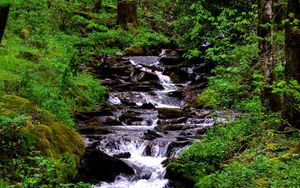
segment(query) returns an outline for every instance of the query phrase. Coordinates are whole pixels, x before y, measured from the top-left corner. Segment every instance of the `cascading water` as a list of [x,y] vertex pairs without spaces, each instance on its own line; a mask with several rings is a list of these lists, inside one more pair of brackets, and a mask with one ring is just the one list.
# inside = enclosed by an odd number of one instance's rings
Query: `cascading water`
[[[116,126],[107,125],[100,128],[108,131],[108,133],[97,135],[83,135],[88,145],[97,142],[97,148],[112,156],[117,154],[130,153],[130,157],[122,160],[134,169],[135,175],[131,176],[119,175],[113,183],[100,182],[93,187],[108,188],[165,188],[170,187],[168,179],[165,178],[165,169],[161,163],[169,157],[176,157],[192,142],[186,135],[190,135],[191,130],[199,130],[213,125],[213,122],[209,119],[186,118],[184,117],[176,119],[160,119],[159,108],[167,108],[178,109],[182,107],[183,101],[168,94],[179,89],[171,80],[169,76],[163,74],[162,70],[164,69],[163,65],[159,62],[158,57],[151,56],[145,57],[132,57],[128,66],[132,71],[130,75],[134,81],[147,74],[161,85],[161,89],[154,89],[151,91],[132,91],[128,90],[116,91],[111,92],[108,100],[111,105],[117,107],[113,114],[114,118],[123,124]],[[171,124],[177,127],[190,125],[190,129],[174,130],[167,129],[161,132],[155,129],[165,123],[165,127]],[[143,83],[147,84],[154,82],[143,81]],[[196,137],[192,135],[191,138]]]

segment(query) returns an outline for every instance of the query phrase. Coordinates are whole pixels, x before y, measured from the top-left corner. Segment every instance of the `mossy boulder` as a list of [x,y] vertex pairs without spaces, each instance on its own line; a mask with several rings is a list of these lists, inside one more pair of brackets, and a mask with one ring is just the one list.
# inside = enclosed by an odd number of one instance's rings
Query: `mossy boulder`
[[80,135],[72,129],[63,124],[59,122],[54,122],[48,125],[34,125],[34,131],[36,136],[35,145],[37,150],[41,151],[42,154],[55,158],[58,158],[61,154],[66,153],[71,154],[77,165],[79,165],[80,159],[83,156],[85,147],[84,143]]
[[57,120],[57,119],[54,115],[47,111],[38,107],[38,106],[26,99],[15,95],[6,95],[1,97],[0,98],[0,115],[1,113],[0,132],[6,130],[10,135],[11,139],[17,140],[25,145],[20,149],[11,148],[12,151],[16,151],[17,155],[13,155],[10,157],[25,157],[34,151],[34,153],[39,153],[39,155],[47,157],[54,160],[60,161],[63,156],[68,156],[68,164],[75,164],[73,169],[65,168],[65,172],[61,173],[69,175],[65,177],[69,179],[76,175],[76,170],[85,151],[85,145],[80,135],[73,128],[66,125]]
[[181,110],[181,109],[165,108],[162,108],[158,109],[159,114],[159,118],[164,119],[171,119],[183,117],[187,116],[187,113]]
[[130,56],[140,56],[145,54],[145,52],[142,46],[136,45],[132,45],[134,46],[130,46],[130,47],[125,49],[124,51],[125,55]]
[[32,117],[32,121],[36,124],[42,123],[43,124],[49,124],[54,121],[56,120],[55,116],[49,112],[40,108],[39,108],[34,104],[28,100],[24,98],[18,96],[12,95],[4,95],[4,96],[0,98],[0,114],[3,116],[10,117],[8,118],[13,118],[21,114],[30,116]]

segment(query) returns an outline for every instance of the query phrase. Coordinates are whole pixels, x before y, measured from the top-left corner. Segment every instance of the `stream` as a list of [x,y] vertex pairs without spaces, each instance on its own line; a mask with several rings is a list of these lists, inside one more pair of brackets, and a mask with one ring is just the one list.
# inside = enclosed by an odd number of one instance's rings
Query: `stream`
[[[88,147],[92,145],[110,156],[119,158],[131,167],[134,171],[134,175],[127,175],[121,174],[116,177],[113,182],[100,181],[93,186],[96,188],[167,188],[172,187],[171,182],[165,178],[166,170],[162,163],[166,160],[170,158],[176,157],[192,143],[196,139],[201,139],[206,129],[214,124],[213,120],[209,115],[211,111],[197,110],[191,107],[187,103],[191,94],[196,91],[201,89],[203,80],[205,79],[198,69],[198,65],[193,65],[187,68],[177,66],[178,70],[183,72],[185,77],[176,83],[171,82],[170,73],[177,68],[171,63],[163,63],[160,56],[143,56],[139,57],[128,57],[128,59],[122,59],[117,63],[113,64],[108,63],[99,74],[103,84],[110,88],[107,104],[111,110],[106,113],[97,113],[88,119],[80,121],[83,130],[88,122],[95,121],[100,122],[101,126],[93,127],[92,131],[82,131],[82,135]],[[199,89],[196,85],[200,85]]]

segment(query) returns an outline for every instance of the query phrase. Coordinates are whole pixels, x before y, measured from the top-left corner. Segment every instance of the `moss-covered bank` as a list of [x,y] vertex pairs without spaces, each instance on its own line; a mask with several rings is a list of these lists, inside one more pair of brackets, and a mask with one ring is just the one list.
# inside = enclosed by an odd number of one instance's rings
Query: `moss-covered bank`
[[75,177],[80,160],[83,155],[85,150],[85,146],[81,137],[74,129],[62,123],[52,114],[46,110],[39,108],[35,104],[24,98],[13,95],[5,95],[0,98],[0,131],[1,145],[0,149],[1,157],[1,167],[0,176],[2,180],[14,185],[34,187],[46,184],[55,186],[73,179]]

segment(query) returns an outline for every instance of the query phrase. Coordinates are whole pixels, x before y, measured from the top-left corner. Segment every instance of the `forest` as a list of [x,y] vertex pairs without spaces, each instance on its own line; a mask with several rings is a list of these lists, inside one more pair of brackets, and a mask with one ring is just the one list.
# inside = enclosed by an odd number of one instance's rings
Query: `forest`
[[149,188],[274,187],[300,187],[300,2],[296,0],[233,0],[229,1],[215,0],[14,0],[0,0],[0,187],[56,187]]

